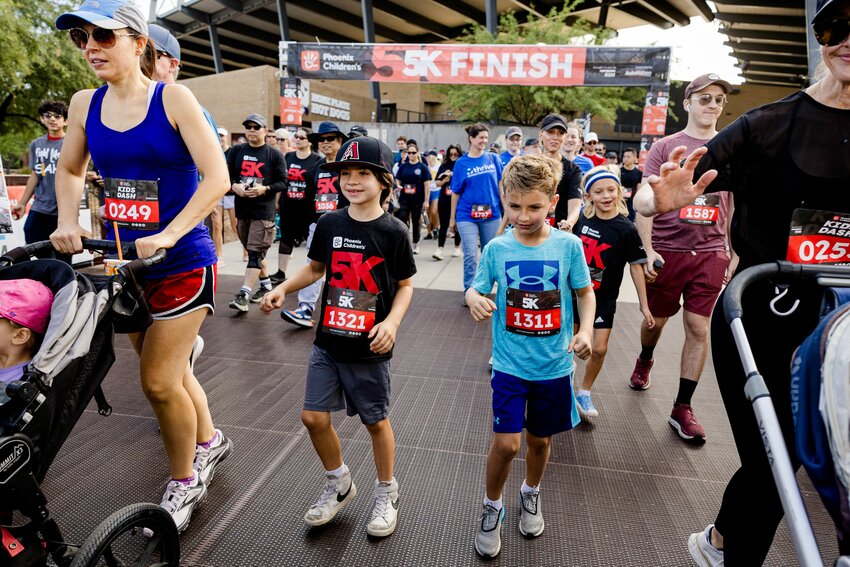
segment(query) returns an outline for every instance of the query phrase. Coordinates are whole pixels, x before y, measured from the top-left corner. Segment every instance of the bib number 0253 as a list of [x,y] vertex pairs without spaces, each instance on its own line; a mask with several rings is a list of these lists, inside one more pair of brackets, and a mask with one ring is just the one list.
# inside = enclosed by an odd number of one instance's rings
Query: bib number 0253
[[807,264],[843,264],[850,263],[850,215],[842,213],[804,209],[798,209],[793,212],[789,235],[786,259],[794,263]]

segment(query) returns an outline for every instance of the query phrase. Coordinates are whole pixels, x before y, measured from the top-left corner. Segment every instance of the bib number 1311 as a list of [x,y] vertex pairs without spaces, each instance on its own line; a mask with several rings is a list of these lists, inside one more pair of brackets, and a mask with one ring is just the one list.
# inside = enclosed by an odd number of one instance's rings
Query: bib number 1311
[[506,324],[508,332],[530,336],[540,337],[554,335],[560,333],[561,327],[561,302],[559,290],[536,291],[508,288],[506,292]]

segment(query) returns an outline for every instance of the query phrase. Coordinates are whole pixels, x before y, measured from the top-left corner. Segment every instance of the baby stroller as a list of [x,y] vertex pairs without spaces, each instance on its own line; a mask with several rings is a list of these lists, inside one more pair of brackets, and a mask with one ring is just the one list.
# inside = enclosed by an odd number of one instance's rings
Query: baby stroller
[[[51,242],[45,241],[12,250],[0,258],[0,279],[29,278],[45,284],[54,294],[50,321],[41,347],[19,381],[0,383],[9,399],[0,409],[0,527],[3,548],[0,552],[0,566],[39,566],[78,567],[101,565],[179,566],[180,548],[176,526],[168,513],[154,504],[134,504],[117,511],[101,523],[80,547],[64,542],[57,521],[51,517],[40,484],[56,455],[92,398],[96,400],[101,416],[112,413],[100,386],[115,359],[113,348],[114,332],[141,331],[152,319],[136,280],[149,268],[165,259],[164,250],[149,258],[133,260],[119,268],[114,276],[89,276],[78,273],[65,263],[51,259],[31,259],[52,250]],[[116,242],[84,240],[84,248],[103,251],[116,249]]]
[[791,386],[797,453],[836,524],[841,555],[835,563],[835,567],[850,567],[850,501],[847,496],[850,483],[850,367],[847,360],[850,323],[850,267],[830,265],[801,265],[783,261],[753,266],[738,274],[728,286],[723,305],[726,321],[730,325],[747,379],[745,393],[755,412],[774,478],[798,558],[803,567],[824,565],[802,499],[774,406],[763,378],[759,373],[742,322],[742,294],[751,283],[766,279],[786,281],[812,280],[828,289],[824,297],[821,322],[794,355]]

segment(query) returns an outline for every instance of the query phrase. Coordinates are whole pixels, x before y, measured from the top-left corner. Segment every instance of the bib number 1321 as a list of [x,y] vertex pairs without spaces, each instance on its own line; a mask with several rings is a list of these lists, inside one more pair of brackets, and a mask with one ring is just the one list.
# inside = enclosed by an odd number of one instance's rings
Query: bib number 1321
[[537,337],[554,335],[560,333],[561,327],[561,299],[559,290],[535,291],[508,288],[506,292],[506,326],[508,331],[513,333]]
[[340,288],[329,287],[323,321],[323,331],[335,335],[356,338],[366,337],[375,324],[376,312],[376,301],[377,295],[372,293]]

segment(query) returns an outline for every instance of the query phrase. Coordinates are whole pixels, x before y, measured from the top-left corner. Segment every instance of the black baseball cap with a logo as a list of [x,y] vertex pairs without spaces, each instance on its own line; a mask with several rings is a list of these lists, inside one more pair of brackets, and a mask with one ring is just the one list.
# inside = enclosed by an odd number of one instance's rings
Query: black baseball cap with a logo
[[321,169],[328,171],[339,171],[344,168],[354,165],[359,165],[387,172],[391,175],[394,158],[393,154],[389,147],[381,141],[375,138],[366,136],[360,136],[349,140],[342,145],[336,157],[336,161],[322,164]]

